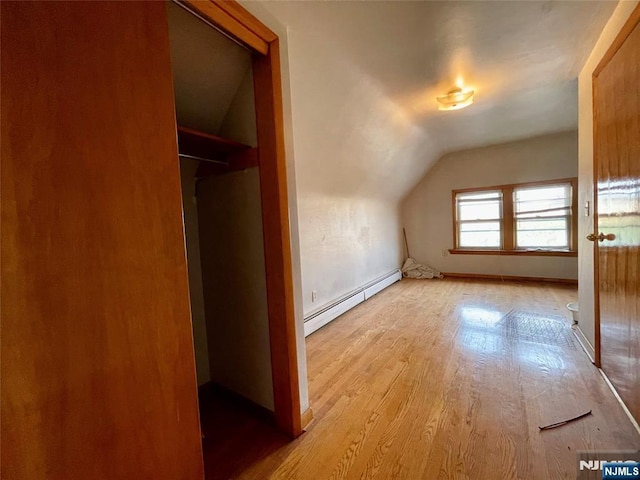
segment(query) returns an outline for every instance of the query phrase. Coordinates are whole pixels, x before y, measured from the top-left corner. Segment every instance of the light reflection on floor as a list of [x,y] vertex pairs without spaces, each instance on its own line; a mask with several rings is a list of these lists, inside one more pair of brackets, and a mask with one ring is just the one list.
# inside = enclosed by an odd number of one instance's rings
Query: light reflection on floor
[[493,326],[499,322],[506,312],[497,311],[488,307],[478,306],[462,306],[460,309],[460,320],[464,323],[470,326]]
[[[455,338],[456,346],[467,352],[479,361],[501,362],[506,361],[512,362],[515,360],[524,367],[531,367],[543,373],[557,372],[568,368],[565,349],[559,346],[539,343],[510,335],[503,321],[506,313],[487,305],[466,305],[459,308],[459,329]],[[544,314],[540,314],[541,318],[546,318]],[[566,329],[570,328],[567,320]],[[556,316],[548,316],[552,319]]]

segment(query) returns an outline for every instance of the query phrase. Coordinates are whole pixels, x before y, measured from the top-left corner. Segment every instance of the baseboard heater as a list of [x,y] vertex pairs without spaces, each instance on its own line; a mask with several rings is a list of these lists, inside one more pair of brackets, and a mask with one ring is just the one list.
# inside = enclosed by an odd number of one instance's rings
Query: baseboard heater
[[368,299],[385,288],[401,279],[402,277],[400,270],[395,270],[353,291],[321,309],[311,314],[304,318],[304,328],[305,336],[309,335],[357,305]]

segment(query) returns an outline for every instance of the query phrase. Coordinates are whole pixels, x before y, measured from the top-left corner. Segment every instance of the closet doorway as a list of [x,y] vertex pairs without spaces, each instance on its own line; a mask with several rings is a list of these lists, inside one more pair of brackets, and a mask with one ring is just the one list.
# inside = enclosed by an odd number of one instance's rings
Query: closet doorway
[[232,398],[234,403],[247,405],[273,421],[279,429],[292,438],[302,433],[293,300],[291,255],[284,147],[278,42],[277,36],[234,2],[188,2],[167,2],[179,150],[197,376],[201,395],[201,418],[208,414],[204,409],[214,408],[216,395]]

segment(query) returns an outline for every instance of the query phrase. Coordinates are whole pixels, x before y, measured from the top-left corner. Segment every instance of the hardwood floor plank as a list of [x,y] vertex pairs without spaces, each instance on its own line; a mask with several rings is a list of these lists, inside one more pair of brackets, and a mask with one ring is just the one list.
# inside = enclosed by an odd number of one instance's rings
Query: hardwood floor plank
[[[293,442],[269,450],[269,454],[238,469],[230,478],[306,480],[331,479],[456,479],[575,479],[580,450],[612,450],[640,448],[640,438],[595,368],[573,338],[570,331],[571,320],[564,306],[578,296],[575,287],[556,284],[504,282],[472,279],[447,279],[430,281],[402,280],[311,335],[307,340],[310,399],[316,418],[304,435]],[[538,426],[570,417],[590,409],[594,414],[555,430],[540,431]]]

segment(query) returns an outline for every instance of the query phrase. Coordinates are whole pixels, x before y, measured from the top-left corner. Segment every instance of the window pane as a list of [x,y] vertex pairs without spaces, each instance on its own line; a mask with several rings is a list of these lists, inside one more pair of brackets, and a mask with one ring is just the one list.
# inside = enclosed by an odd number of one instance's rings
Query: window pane
[[498,221],[493,222],[460,222],[460,232],[482,232],[491,231],[491,232],[500,230]]
[[563,214],[568,214],[571,204],[571,186],[568,184],[560,185],[539,187],[519,188],[515,189],[515,202],[514,209],[517,217],[553,216],[557,216]]
[[569,248],[568,222],[566,218],[557,218],[553,219],[541,218],[539,219],[534,219],[518,220],[516,226],[516,244],[517,248]]
[[463,221],[468,220],[500,219],[500,204],[499,200],[491,200],[489,201],[482,201],[470,203],[460,203],[459,208],[459,219]]
[[501,190],[493,190],[491,191],[476,192],[466,193],[458,193],[456,197],[458,201],[470,201],[485,200],[489,199],[498,200],[501,198]]
[[542,199],[540,198],[553,199],[562,199],[566,197],[566,191],[570,188],[570,184],[564,184],[560,185],[553,185],[534,187],[521,187],[516,189],[516,199],[519,201],[534,201]]
[[516,223],[516,248],[545,248],[568,249],[570,236],[569,228],[571,216],[571,201],[572,193],[570,184],[562,184],[537,187],[531,187],[515,188],[514,193],[514,211]]
[[459,247],[489,247],[498,248],[501,246],[500,237],[500,222],[481,222],[459,223]]
[[501,248],[501,227],[500,223],[502,210],[502,192],[498,190],[463,193],[458,193],[456,197],[458,230],[458,248]]

